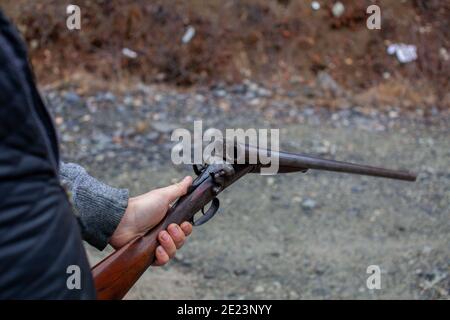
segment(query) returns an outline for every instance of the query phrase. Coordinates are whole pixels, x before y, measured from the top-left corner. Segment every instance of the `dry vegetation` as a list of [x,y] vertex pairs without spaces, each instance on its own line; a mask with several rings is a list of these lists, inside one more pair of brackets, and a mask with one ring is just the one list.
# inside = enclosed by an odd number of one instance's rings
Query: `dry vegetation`
[[[75,71],[108,80],[136,79],[146,82],[162,82],[184,86],[207,85],[218,82],[233,83],[248,78],[270,85],[274,83],[295,88],[314,83],[317,72],[326,71],[341,85],[363,102],[397,104],[402,107],[437,105],[443,107],[446,103],[448,89],[449,61],[443,55],[450,50],[448,33],[450,17],[450,2],[431,0],[342,1],[346,8],[345,14],[337,19],[331,13],[332,1],[320,1],[323,7],[318,11],[311,10],[310,1],[288,0],[207,1],[203,0],[136,1],[80,0],[76,2],[82,9],[82,30],[69,32],[65,26],[65,8],[69,1],[53,0],[1,0],[2,8],[18,25],[28,43],[35,70],[41,82],[73,81]],[[418,45],[419,60],[402,66],[393,56],[386,55],[386,45],[400,42]],[[365,8],[372,3],[378,3],[382,9],[383,25],[380,31],[367,30]],[[195,27],[196,33],[191,42],[182,45],[181,38],[189,25]],[[129,59],[122,54],[122,48],[130,48],[138,53],[137,59]]]

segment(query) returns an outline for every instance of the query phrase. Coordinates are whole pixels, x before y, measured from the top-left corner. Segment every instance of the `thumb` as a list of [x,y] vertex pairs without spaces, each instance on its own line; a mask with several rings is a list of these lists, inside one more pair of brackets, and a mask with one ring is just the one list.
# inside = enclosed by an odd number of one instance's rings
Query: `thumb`
[[168,200],[170,204],[176,200],[176,199],[182,196],[187,193],[188,186],[189,187],[192,183],[192,177],[188,176],[181,181],[175,184],[166,187],[161,189],[161,191]]

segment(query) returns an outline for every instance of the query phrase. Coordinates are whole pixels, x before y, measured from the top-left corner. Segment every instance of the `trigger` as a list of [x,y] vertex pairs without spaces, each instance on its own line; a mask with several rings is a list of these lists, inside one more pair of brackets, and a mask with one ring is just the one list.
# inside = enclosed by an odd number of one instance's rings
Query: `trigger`
[[219,208],[220,204],[219,200],[218,198],[214,198],[211,203],[211,205],[209,209],[205,212],[203,207],[201,210],[202,214],[203,214],[199,219],[195,220],[194,221],[194,217],[192,221],[193,226],[199,226],[205,223],[211,219],[217,212]]

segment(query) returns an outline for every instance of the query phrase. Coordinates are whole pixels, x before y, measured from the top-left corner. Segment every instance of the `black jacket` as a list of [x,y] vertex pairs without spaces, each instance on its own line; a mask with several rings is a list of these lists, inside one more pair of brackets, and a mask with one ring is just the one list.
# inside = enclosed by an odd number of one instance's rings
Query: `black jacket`
[[[41,99],[34,83],[33,76],[28,63],[26,49],[17,32],[0,11],[0,299],[91,299],[96,297],[88,262],[82,243],[79,227],[73,214],[68,200],[58,178],[58,168],[59,158],[57,137],[51,119]],[[78,265],[81,271],[81,290],[67,288],[68,268],[72,265]]]

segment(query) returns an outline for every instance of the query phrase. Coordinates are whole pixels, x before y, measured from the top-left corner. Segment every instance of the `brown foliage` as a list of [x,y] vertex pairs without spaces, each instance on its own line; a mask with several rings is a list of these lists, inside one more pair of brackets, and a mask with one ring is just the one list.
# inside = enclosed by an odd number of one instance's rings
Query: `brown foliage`
[[[405,3],[392,0],[376,1],[382,8],[383,25],[380,31],[367,30],[365,8],[374,1],[345,0],[345,14],[338,18],[331,16],[331,1],[318,11],[311,10],[309,1],[264,1],[260,0],[234,1],[204,0],[134,1],[81,0],[76,2],[82,9],[82,30],[69,32],[65,26],[65,9],[69,1],[50,0],[38,1],[17,0],[5,2],[4,8],[18,25],[29,45],[33,63],[39,78],[46,82],[68,77],[76,70],[82,70],[108,80],[132,77],[148,82],[166,82],[181,85],[203,84],[217,81],[234,82],[249,77],[262,82],[288,83],[293,78],[299,78],[302,84],[313,80],[317,72],[325,70],[346,88],[356,92],[380,84],[387,72],[393,76],[423,83],[428,81],[434,93],[443,94],[448,91],[449,62],[441,59],[442,48],[449,48],[448,30],[449,4],[441,1],[427,1],[417,0]],[[395,42],[411,43],[418,46],[419,60],[402,66],[394,57],[386,55],[386,45]],[[193,26],[197,32],[188,44],[180,43],[187,26]],[[122,54],[122,48],[129,48],[138,53],[137,59],[129,59]]]

